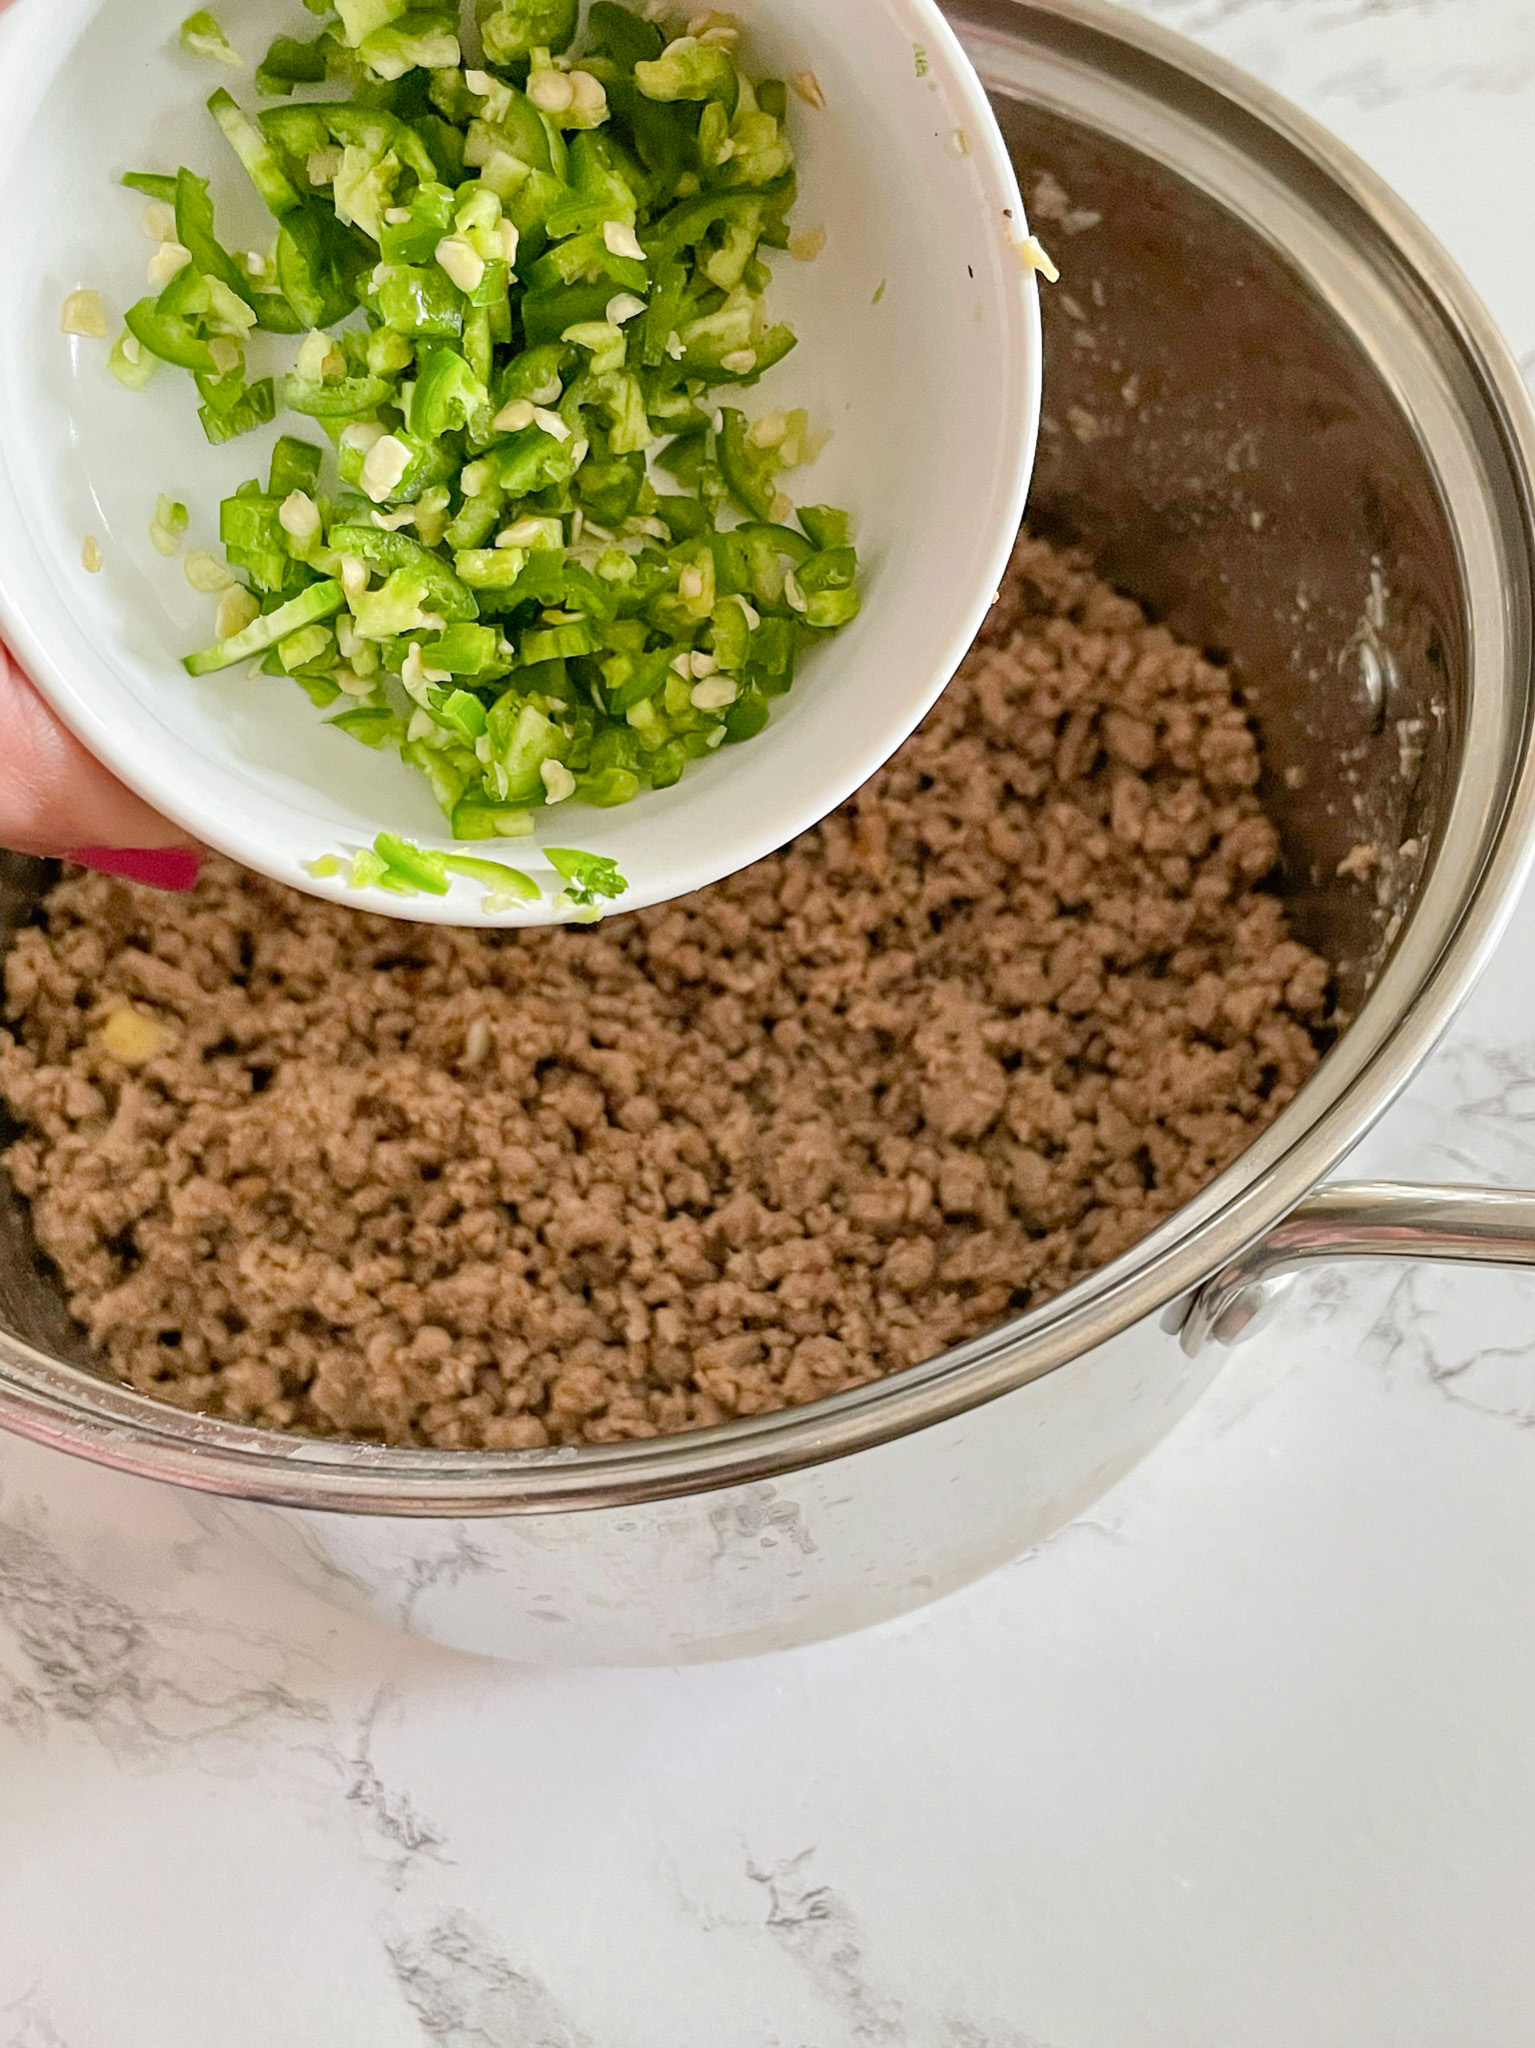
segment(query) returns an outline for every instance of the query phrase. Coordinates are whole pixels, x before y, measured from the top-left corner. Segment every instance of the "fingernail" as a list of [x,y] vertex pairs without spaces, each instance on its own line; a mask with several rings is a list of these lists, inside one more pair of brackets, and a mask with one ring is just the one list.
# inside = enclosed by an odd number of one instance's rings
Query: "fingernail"
[[77,865],[169,892],[183,893],[192,889],[198,880],[202,857],[197,850],[190,848],[154,849],[124,849],[88,847],[73,850],[67,857]]

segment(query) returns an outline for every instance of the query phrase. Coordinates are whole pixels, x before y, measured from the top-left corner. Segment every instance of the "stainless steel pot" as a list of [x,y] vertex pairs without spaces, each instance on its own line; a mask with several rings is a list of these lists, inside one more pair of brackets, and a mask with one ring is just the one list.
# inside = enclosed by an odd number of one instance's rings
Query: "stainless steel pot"
[[[1531,760],[1535,433],[1520,378],[1481,307],[1425,231],[1346,151],[1264,90],[1195,48],[1095,0],[959,0],[954,16],[995,96],[1041,233],[1065,273],[1050,301],[1048,412],[1033,513],[1041,525],[1091,539],[1107,572],[1194,640],[1230,654],[1263,732],[1270,798],[1286,835],[1285,889],[1299,930],[1337,960],[1349,1022],[1301,1098],[1230,1172],[1133,1252],[1057,1301],[959,1352],[820,1406],[677,1440],[576,1453],[471,1456],[397,1452],[265,1436],[156,1407],[95,1372],[31,1252],[18,1205],[0,1216],[0,1424],[46,1444],[219,1498],[212,1511],[331,1597],[466,1648],[542,1663],[666,1662],[760,1651],[868,1624],[938,1596],[1042,1540],[1128,1470],[1190,1406],[1289,1265],[1309,1257],[1372,1254],[1535,1259],[1535,1197],[1325,1185],[1336,1164],[1402,1086],[1442,1031],[1498,936],[1535,845],[1535,772]],[[24,917],[42,877],[19,861],[7,870],[4,915]]]

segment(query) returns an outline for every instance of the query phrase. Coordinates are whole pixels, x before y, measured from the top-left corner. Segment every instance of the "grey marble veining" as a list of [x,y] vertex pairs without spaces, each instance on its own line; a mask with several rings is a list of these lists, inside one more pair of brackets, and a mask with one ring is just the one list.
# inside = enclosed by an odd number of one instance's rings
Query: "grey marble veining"
[[478,2044],[525,2044],[525,2048],[591,2048],[590,2037],[564,2014],[538,1977],[513,1966],[488,1934],[463,1915],[454,1914],[416,1937],[389,1942],[389,1961],[405,2003],[418,2022],[424,2039],[443,2048],[478,2048]]
[[376,1694],[356,1723],[353,1742],[337,1756],[348,1802],[376,1835],[386,1859],[393,1888],[399,1892],[424,1859],[443,1863],[445,1838],[439,1827],[418,1811],[408,1790],[385,1782],[373,1755],[375,1730],[380,1714],[398,1706],[398,1690],[386,1687]]
[[326,1718],[323,1706],[291,1689],[284,1676],[292,1662],[281,1636],[240,1632],[233,1624],[144,1603],[132,1605],[87,1574],[54,1539],[44,1501],[36,1496],[13,1501],[0,1496],[0,1722],[22,1738],[43,1739],[52,1723],[71,1723],[90,1731],[116,1758],[144,1762],[195,1753],[226,1758],[239,1754],[252,1729],[274,1723],[311,1725]]

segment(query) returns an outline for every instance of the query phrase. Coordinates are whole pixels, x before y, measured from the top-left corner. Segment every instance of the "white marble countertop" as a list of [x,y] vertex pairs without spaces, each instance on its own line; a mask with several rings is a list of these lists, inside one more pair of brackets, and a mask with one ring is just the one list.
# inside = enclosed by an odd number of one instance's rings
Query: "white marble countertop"
[[[903,1624],[812,1652],[686,1673],[528,1675],[436,1651],[334,1613],[204,1536],[185,1502],[13,1443],[0,1444],[0,2048],[1096,2048],[1526,2048],[1535,2034],[1535,1282],[1497,1275],[1353,1268],[1313,1282],[1157,1454],[1086,1520],[992,1580]],[[1150,12],[1240,61],[1329,122],[1402,189],[1459,257],[1535,370],[1535,5],[1529,0],[1145,0]],[[1535,901],[1451,1037],[1356,1162],[1369,1172],[1535,1182]]]

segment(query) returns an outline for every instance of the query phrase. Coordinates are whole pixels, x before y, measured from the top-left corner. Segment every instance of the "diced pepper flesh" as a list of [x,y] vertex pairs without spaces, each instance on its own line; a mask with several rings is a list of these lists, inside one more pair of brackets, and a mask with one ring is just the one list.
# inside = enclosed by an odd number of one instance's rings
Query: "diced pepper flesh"
[[[209,441],[232,441],[284,412],[315,424],[277,440],[266,487],[252,480],[223,504],[220,531],[232,573],[260,615],[184,664],[201,676],[253,659],[299,683],[345,735],[396,752],[426,780],[462,840],[520,836],[544,810],[573,800],[601,809],[674,784],[693,762],[761,734],[805,651],[858,616],[859,569],[849,516],[823,504],[796,509],[783,484],[818,451],[803,412],[749,411],[739,400],[796,342],[768,313],[769,253],[789,247],[795,177],[785,88],[749,77],[728,34],[667,35],[634,7],[596,0],[582,30],[577,0],[476,0],[487,71],[459,70],[458,9],[443,0],[340,0],[311,41],[279,36],[255,73],[265,112],[215,91],[208,108],[273,218],[266,251],[235,252],[218,239],[208,183],[195,171],[129,173],[122,182],[155,203],[185,258],[163,289],[130,309],[111,367],[130,389],[165,362],[193,376]],[[385,836],[351,866],[383,887],[444,892],[458,873],[514,897],[527,878],[467,856],[457,864]],[[599,855],[550,853],[569,904],[585,915],[628,887]],[[253,331],[294,337],[288,373],[255,379],[245,365]],[[238,63],[214,16],[195,14],[182,34],[193,54]],[[156,545],[178,547],[181,529],[159,518]]]

